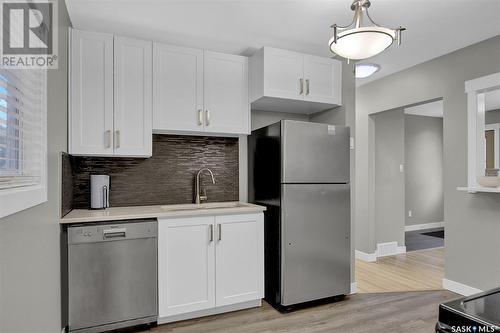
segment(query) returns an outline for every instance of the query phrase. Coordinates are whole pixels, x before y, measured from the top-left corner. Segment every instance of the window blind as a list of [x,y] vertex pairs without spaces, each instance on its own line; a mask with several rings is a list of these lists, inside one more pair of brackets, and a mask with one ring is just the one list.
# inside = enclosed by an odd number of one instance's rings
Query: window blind
[[0,190],[41,184],[45,169],[44,165],[46,151],[45,147],[46,113],[46,70],[40,69],[0,69]]

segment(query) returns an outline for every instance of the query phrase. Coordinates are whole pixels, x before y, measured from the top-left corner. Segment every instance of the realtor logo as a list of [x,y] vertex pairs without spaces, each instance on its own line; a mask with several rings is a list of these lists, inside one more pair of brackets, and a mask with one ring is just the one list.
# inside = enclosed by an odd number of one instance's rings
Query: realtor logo
[[1,36],[1,56],[0,67],[5,68],[39,69],[52,68],[57,68],[57,5],[56,0],[43,0],[34,2],[27,0],[1,0],[2,35]]

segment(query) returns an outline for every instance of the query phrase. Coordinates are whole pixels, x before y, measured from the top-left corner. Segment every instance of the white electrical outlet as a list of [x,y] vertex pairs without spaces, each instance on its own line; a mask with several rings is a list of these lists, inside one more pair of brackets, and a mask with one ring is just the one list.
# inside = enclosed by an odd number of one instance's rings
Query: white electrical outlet
[[413,217],[413,215],[412,210],[409,210],[408,212],[408,216],[409,218]]
[[401,173],[405,172],[404,171],[404,165],[402,164],[400,164],[399,168]]

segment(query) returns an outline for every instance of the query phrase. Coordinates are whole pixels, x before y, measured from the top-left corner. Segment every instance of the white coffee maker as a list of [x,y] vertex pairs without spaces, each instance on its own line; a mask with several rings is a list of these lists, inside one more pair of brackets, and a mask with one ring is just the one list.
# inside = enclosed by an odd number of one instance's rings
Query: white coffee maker
[[110,179],[110,175],[91,175],[90,178],[91,205],[91,209],[104,209],[109,207],[109,197]]

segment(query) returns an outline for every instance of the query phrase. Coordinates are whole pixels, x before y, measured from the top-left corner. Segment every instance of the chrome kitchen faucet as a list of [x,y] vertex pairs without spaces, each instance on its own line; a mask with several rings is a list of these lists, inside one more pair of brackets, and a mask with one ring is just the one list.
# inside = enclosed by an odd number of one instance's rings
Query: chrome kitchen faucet
[[208,171],[211,176],[213,184],[216,184],[213,173],[210,169],[206,168],[202,168],[197,172],[195,182],[195,190],[196,194],[195,203],[200,205],[201,201],[206,201],[207,199],[206,191],[204,191],[204,195],[200,196],[200,175],[201,175],[203,171]]

